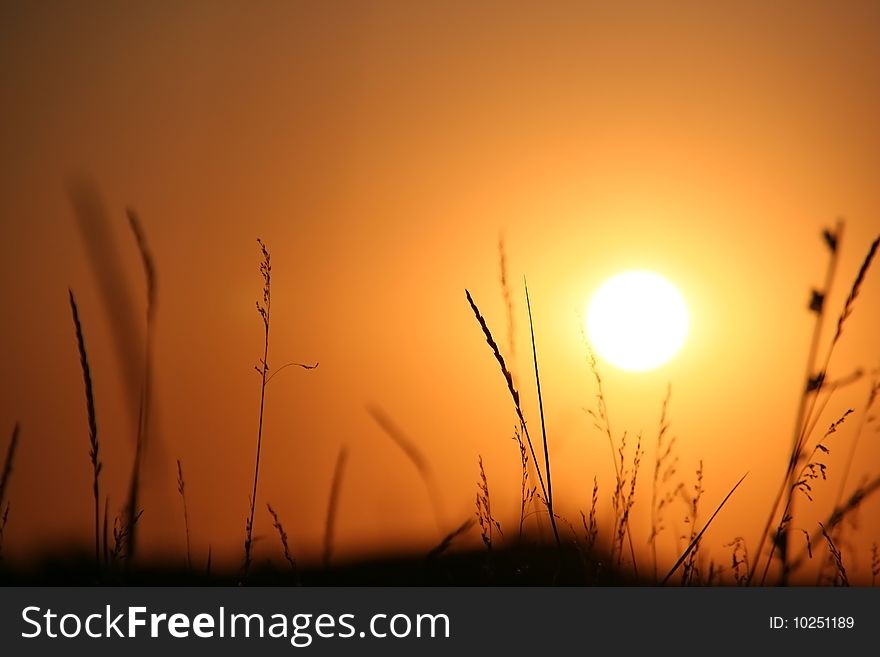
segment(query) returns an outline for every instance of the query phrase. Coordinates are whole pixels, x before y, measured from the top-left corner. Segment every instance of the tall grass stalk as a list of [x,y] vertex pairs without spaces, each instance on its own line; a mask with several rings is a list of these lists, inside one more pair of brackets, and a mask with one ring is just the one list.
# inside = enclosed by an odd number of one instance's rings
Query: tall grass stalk
[[[797,408],[789,457],[784,476],[775,496],[755,553],[755,563],[749,577],[750,584],[762,554],[764,543],[768,537],[780,503],[786,490],[791,484],[791,478],[796,467],[799,455],[798,448],[803,427],[805,423],[805,415],[810,395],[817,394],[818,386],[815,364],[817,357],[825,315],[826,299],[830,293],[837,267],[839,247],[842,238],[844,225],[842,221],[838,221],[834,229],[824,231],[823,236],[829,255],[823,286],[821,290],[812,289],[809,310],[815,314],[811,339],[806,361],[806,371]],[[773,546],[768,560],[772,560]]]
[[262,439],[265,398],[267,379],[269,370],[268,359],[271,301],[271,256],[262,240],[258,239],[257,242],[260,247],[262,258],[259,269],[264,282],[262,303],[256,301],[256,307],[264,325],[264,353],[260,362],[255,368],[261,377],[259,418],[253,484],[253,488],[250,501],[250,510],[246,525],[244,572],[246,576],[251,565],[252,557],[254,518],[258,486]]
[[542,493],[546,499],[547,492],[542,473],[540,467],[537,467],[538,462],[521,406],[519,393],[515,386],[513,377],[487,324],[469,291],[465,290],[467,300],[483,332],[485,339],[492,350],[495,358],[499,365],[506,382],[508,390],[512,398],[517,416],[527,441],[533,462],[536,466],[536,471]]
[[834,351],[843,333],[843,328],[846,321],[852,314],[862,286],[880,245],[880,235],[872,243],[854,281],[837,321],[835,333],[826,351],[822,367],[808,384],[808,388],[814,388],[815,392],[810,398],[808,407],[798,440],[797,447],[801,450],[797,453],[802,456],[802,451],[809,436],[808,428],[814,427],[818,418],[814,420],[813,417],[819,394],[828,383],[827,375]]
[[191,571],[192,566],[189,522],[187,502],[185,492],[185,481],[182,469],[181,459],[177,459],[177,465],[178,477],[177,482],[178,492],[181,497],[184,521],[186,548],[186,562],[187,570]]
[[595,546],[598,536],[597,508],[598,504],[598,480],[595,475],[591,497],[591,505],[588,518],[581,510],[582,523],[584,527],[585,533],[586,552],[589,559],[592,559],[595,550]]
[[859,423],[853,439],[850,443],[850,448],[847,454],[834,504],[837,506],[843,497],[859,441],[869,420],[871,411],[880,393],[880,371],[878,371],[878,377],[873,380],[870,385],[868,395],[859,419]]
[[155,312],[157,299],[157,284],[156,269],[152,255],[148,247],[145,235],[137,213],[130,207],[127,211],[128,220],[140,254],[144,271],[147,292],[146,315],[146,328],[144,348],[143,377],[141,388],[138,423],[134,459],[128,494],[127,509],[127,522],[129,529],[129,535],[126,544],[126,563],[130,564],[136,548],[137,523],[135,519],[139,512],[139,502],[142,465],[150,428],[152,397],[152,372]]
[[335,528],[342,482],[348,457],[348,447],[342,446],[339,451],[334,469],[328,502],[327,513],[325,524],[323,563],[325,568],[329,567],[334,547]]
[[282,544],[283,556],[290,566],[295,575],[297,572],[297,567],[296,562],[291,552],[289,544],[289,538],[287,533],[284,528],[278,515],[271,505],[267,503],[267,509],[273,520],[273,527],[277,530],[281,544]]
[[[535,468],[542,495],[545,501],[548,497],[547,490],[541,470],[523,413],[519,393],[515,386],[512,374],[507,366],[498,346],[485,320],[474,301],[469,291],[466,288],[466,298],[483,332],[485,338],[491,349],[505,379],[507,387],[513,401],[518,420],[525,436]],[[550,521],[555,525],[555,519]],[[556,535],[558,540],[558,531]]]
[[10,503],[7,502],[5,508],[0,504],[0,510],[2,510],[2,514],[0,514],[0,563],[3,559],[3,549],[4,537],[9,515],[10,507]]
[[507,318],[507,331],[509,355],[511,360],[515,360],[516,356],[515,327],[515,317],[512,296],[508,280],[507,263],[505,245],[503,235],[499,235],[498,246],[499,254],[500,282]]
[[367,411],[384,432],[414,466],[426,488],[431,504],[438,530],[442,533],[444,529],[441,496],[430,466],[430,462],[416,443],[403,430],[398,427],[382,409],[374,405],[368,405]]
[[100,536],[100,502],[99,479],[102,468],[102,464],[99,457],[99,445],[92,377],[89,364],[82,327],[77,306],[73,292],[69,289],[69,300],[76,336],[85,391],[89,438],[89,455],[92,466],[93,477],[94,517],[95,558],[96,569],[100,570],[101,559]]
[[2,472],[0,475],[0,559],[2,556],[3,540],[9,514],[9,502],[6,501],[6,491],[11,475],[20,434],[20,426],[17,422],[13,428],[10,442],[8,448]]
[[456,539],[468,532],[475,523],[474,519],[470,517],[459,526],[445,535],[441,541],[426,555],[426,560],[435,559],[445,553]]
[[71,182],[68,188],[79,230],[111,332],[109,346],[113,347],[116,353],[120,377],[125,392],[124,401],[134,429],[138,426],[143,387],[143,351],[140,321],[141,314],[136,310],[123,255],[116,242],[113,223],[94,181],[82,178]]
[[831,557],[836,568],[836,574],[834,580],[835,585],[849,586],[848,576],[843,562],[842,553],[822,523],[820,523],[821,532],[827,543]]
[[6,491],[12,472],[15,456],[19,441],[20,433],[20,424],[16,423],[13,428],[10,442],[8,447],[3,469],[0,475],[0,508],[2,508],[5,500]]
[[544,460],[544,470],[546,477],[546,502],[549,516],[556,543],[560,545],[560,539],[556,523],[556,516],[553,509],[553,499],[551,471],[548,440],[547,436],[539,372],[535,335],[527,283],[524,282],[524,286],[527,305],[535,375],[541,425]]

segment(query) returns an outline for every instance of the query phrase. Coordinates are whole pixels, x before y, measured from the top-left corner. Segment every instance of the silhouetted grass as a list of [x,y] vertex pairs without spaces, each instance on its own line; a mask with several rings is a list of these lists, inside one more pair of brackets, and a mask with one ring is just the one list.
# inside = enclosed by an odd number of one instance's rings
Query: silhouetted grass
[[592,558],[595,549],[598,536],[597,508],[598,504],[598,478],[594,476],[590,510],[588,517],[581,511],[582,520],[585,532],[585,543],[588,556]]
[[99,457],[99,448],[98,431],[92,380],[82,327],[76,302],[72,290],[69,290],[69,299],[76,336],[85,391],[89,438],[89,455],[93,471],[94,523],[95,545],[95,563],[96,569],[100,570],[101,559],[100,532],[101,525],[100,514],[99,478],[102,468],[102,464]]
[[[513,401],[519,422],[526,439],[539,481],[542,495],[546,505],[549,499],[548,492],[536,455],[520,402],[520,396],[514,384],[512,375],[506,364],[498,346],[493,337],[484,318],[480,312],[469,291],[465,290],[467,299],[489,345],[500,367]],[[548,514],[551,518],[551,523],[555,529],[555,519],[548,506]],[[556,536],[558,541],[558,532],[554,531]]]
[[440,493],[428,459],[416,443],[399,428],[383,410],[374,405],[368,405],[367,410],[370,415],[383,431],[402,452],[415,468],[423,482],[431,503],[433,514],[439,531],[443,532],[444,526]]
[[528,452],[524,443],[523,444],[521,427],[515,427],[513,439],[516,441],[520,455],[521,471],[520,512],[518,536],[521,541],[523,534],[523,527],[528,507],[532,504],[537,488],[530,484],[529,469],[529,459]]
[[262,257],[259,269],[264,282],[262,303],[256,301],[256,307],[264,325],[264,347],[263,356],[259,364],[255,367],[261,378],[260,395],[260,404],[257,441],[252,494],[250,501],[250,511],[246,523],[246,535],[244,545],[244,576],[247,577],[251,565],[252,557],[254,517],[258,486],[262,440],[266,385],[269,368],[268,361],[271,303],[271,256],[262,240],[258,239]]
[[438,558],[449,550],[450,547],[456,539],[466,534],[475,523],[474,518],[468,518],[460,525],[455,529],[448,533],[428,554],[426,558],[429,560]]
[[545,419],[544,415],[543,396],[541,390],[535,334],[527,283],[524,282],[525,293],[531,339],[539,412],[541,425],[544,460],[544,470],[546,478],[546,504],[555,540],[558,544],[560,540],[553,505],[553,499],[551,469],[551,465]]
[[[858,510],[868,498],[880,489],[880,474],[865,483],[857,486],[847,499],[834,507],[824,522],[819,525],[807,541],[807,545],[817,542],[821,535],[820,527],[824,527],[826,531],[833,534],[836,528],[840,527],[845,519]],[[795,570],[802,564],[805,555],[802,553],[793,558],[791,570]]]
[[6,490],[12,473],[15,456],[18,445],[20,434],[20,426],[17,422],[13,428],[9,445],[8,447],[3,469],[0,475],[0,509],[6,501]]
[[491,553],[493,546],[493,535],[496,530],[499,535],[504,535],[500,524],[492,514],[491,501],[488,482],[481,455],[478,459],[480,476],[476,498],[476,515],[480,529],[481,538],[487,550]]
[[267,505],[267,509],[273,520],[273,526],[277,531],[282,545],[283,555],[294,573],[297,571],[297,564],[291,553],[287,532],[285,531],[277,513],[268,502]]
[[499,235],[498,246],[499,255],[500,283],[505,306],[507,321],[507,331],[509,355],[511,360],[515,360],[516,354],[516,344],[515,335],[516,325],[512,295],[508,281],[507,262],[506,253],[503,235]]
[[[629,483],[628,490],[619,489],[617,493],[618,497],[618,507],[620,511],[620,521],[617,527],[617,533],[615,540],[617,559],[617,566],[620,568],[623,550],[623,543],[626,536],[631,536],[630,525],[630,514],[635,502],[636,483],[643,453],[641,446],[641,436],[639,434],[633,456],[632,467],[629,473]],[[623,468],[624,444],[622,441],[620,450],[621,468],[622,476],[620,481],[626,481],[626,474]],[[637,578],[639,573],[634,553],[632,553],[632,567]]]
[[648,540],[650,545],[653,565],[654,578],[658,578],[656,541],[661,532],[665,529],[663,522],[663,513],[683,489],[684,482],[680,482],[670,490],[668,487],[676,473],[678,458],[673,452],[676,441],[675,435],[667,439],[669,424],[667,415],[671,394],[671,386],[668,386],[666,396],[663,400],[655,450],[652,486],[651,519],[651,532]]
[[334,547],[335,526],[338,510],[339,500],[344,473],[348,457],[348,448],[344,446],[340,448],[335,465],[329,495],[325,525],[323,563],[325,568],[329,567]]
[[140,254],[146,282],[146,326],[144,346],[143,371],[134,459],[129,487],[126,509],[127,517],[126,521],[130,534],[126,543],[127,564],[131,562],[136,548],[137,523],[136,518],[140,511],[139,502],[143,460],[151,426],[153,362],[154,322],[156,312],[158,291],[156,268],[152,254],[148,247],[145,235],[138,214],[131,207],[127,211],[128,221]]
[[852,465],[859,442],[870,418],[872,409],[876,400],[880,394],[880,370],[878,370],[877,377],[873,379],[870,385],[866,401],[861,412],[858,425],[854,437],[850,442],[850,448],[847,453],[846,461],[843,467],[837,494],[835,500],[835,505],[839,504],[844,494]]
[[[500,545],[492,551],[492,568],[486,568],[486,549],[449,549],[456,539],[474,526],[470,519],[430,553],[389,550],[382,555],[335,561],[328,568],[320,563],[297,563],[296,573],[283,558],[276,563],[260,559],[253,562],[247,582],[248,586],[405,586],[595,586],[644,585],[648,582],[635,579],[631,575],[604,566],[606,555],[597,553],[593,568],[585,568],[579,547],[567,542],[544,544]],[[168,559],[140,560],[117,578],[104,581],[103,585],[146,586],[236,586],[241,584],[241,566],[225,568],[215,563],[208,569],[187,570],[176,556]],[[93,586],[95,582],[91,557],[71,546],[56,553],[43,555],[39,562],[14,568],[4,567],[7,562],[0,562],[0,586]]]
[[739,486],[747,476],[747,473],[735,484],[723,499],[712,515],[699,532],[695,534],[686,548],[664,578],[663,583],[665,584],[682,564],[690,557],[693,551],[697,548],[702,537],[715,518]]
[[[612,505],[614,513],[612,534],[612,538],[618,535],[618,528],[622,521],[622,511],[620,500],[625,485],[623,469],[623,453],[625,445],[626,433],[622,435],[620,448],[615,447],[607,403],[602,380],[595,354],[584,333],[583,337],[588,357],[588,363],[596,384],[596,410],[587,409],[587,411],[594,420],[596,429],[606,435],[611,453],[611,460],[614,468],[615,478],[615,484],[612,496]],[[628,527],[624,527],[632,561],[635,565],[636,561],[633,539]]]
[[827,230],[822,233],[830,254],[825,287],[820,291],[813,290],[809,308],[817,315],[807,363],[807,381],[800,398],[795,426],[793,443],[782,487],[778,492],[771,508],[771,513],[761,537],[756,555],[756,561],[761,558],[761,553],[780,502],[784,501],[783,510],[779,518],[763,571],[762,584],[778,549],[781,569],[781,583],[785,584],[792,569],[789,556],[788,526],[794,514],[794,492],[799,488],[796,476],[800,464],[805,456],[805,448],[811,429],[815,424],[812,420],[818,397],[826,384],[827,372],[847,319],[851,316],[862,285],[880,244],[880,235],[873,241],[853,283],[837,321],[835,333],[828,346],[821,367],[816,371],[815,362],[825,311],[825,301],[830,291],[838,256],[843,228],[843,223],[839,221],[834,231]]
[[[255,368],[260,377],[260,407],[252,491],[246,524],[244,575],[212,566],[211,547],[203,573],[193,568],[188,509],[181,460],[177,460],[177,485],[183,508],[186,549],[185,568],[171,563],[132,564],[136,529],[143,510],[138,507],[141,459],[149,434],[153,322],[156,300],[156,267],[136,215],[129,210],[129,224],[137,242],[147,282],[147,333],[139,424],[128,504],[112,524],[112,547],[109,538],[109,496],[104,496],[104,515],[101,519],[99,438],[92,378],[79,313],[72,290],[69,296],[85,390],[94,504],[94,567],[76,553],[31,571],[0,570],[0,582],[94,583],[95,567],[108,583],[278,584],[293,583],[311,585],[370,583],[384,585],[562,584],[567,585],[667,583],[680,572],[682,585],[715,584],[719,571],[711,561],[706,569],[700,550],[704,534],[746,477],[735,483],[702,527],[703,471],[701,460],[692,494],[673,481],[678,467],[668,421],[669,391],[663,400],[654,455],[649,546],[653,563],[653,578],[637,565],[631,521],[643,452],[641,434],[624,434],[615,442],[598,365],[588,345],[590,365],[597,387],[597,408],[591,413],[600,432],[608,437],[615,477],[611,495],[613,521],[600,538],[598,477],[594,476],[589,514],[580,511],[584,534],[557,512],[535,328],[528,287],[524,286],[541,429],[543,459],[538,460],[513,375],[471,294],[465,289],[467,301],[501,370],[518,419],[513,433],[520,452],[520,511],[518,539],[505,536],[491,506],[488,478],[480,456],[475,515],[447,533],[431,551],[350,562],[334,560],[339,504],[349,449],[343,445],[337,456],[329,489],[322,555],[318,564],[299,563],[292,554],[288,534],[274,508],[267,504],[288,568],[256,564],[253,554],[267,384],[276,373],[293,364],[309,370],[316,366],[291,363],[272,371],[268,365],[271,299],[271,255],[260,239],[263,298],[255,304],[264,326],[263,357]],[[834,531],[880,487],[880,476],[860,485],[847,498],[844,494],[851,452],[832,514],[812,532],[791,525],[796,491],[812,499],[815,484],[825,478],[827,442],[853,410],[846,411],[817,442],[810,438],[826,402],[839,384],[827,381],[828,366],[877,252],[880,238],[873,242],[846,299],[823,359],[817,360],[827,298],[836,268],[843,225],[823,234],[831,256],[824,289],[812,293],[810,308],[816,320],[784,484],[771,513],[772,536],[765,532],[751,558],[742,536],[727,544],[732,550],[731,582],[740,585],[752,583],[756,569],[763,565],[762,583],[778,554],[783,582],[821,544],[828,548],[836,584],[850,584],[841,543]],[[687,499],[689,528],[686,545],[662,580],[658,577],[657,537],[663,529],[663,514],[680,492]],[[369,413],[414,466],[428,489],[440,533],[444,532],[439,496],[430,465],[422,450],[377,408],[368,406]],[[553,531],[553,541],[523,541],[523,525],[535,496],[543,502]],[[16,424],[0,483],[0,551],[9,511],[6,492],[19,432]],[[513,307],[510,298],[503,240],[499,240],[502,289],[508,314],[509,348],[513,352]],[[485,550],[452,550],[477,524]],[[792,528],[803,533],[806,556],[795,552],[786,538]],[[872,548],[871,575],[873,584],[880,569],[876,542]],[[862,424],[880,389],[873,382]],[[571,530],[572,540],[561,541],[556,521]],[[539,480],[535,486],[530,479],[530,459]],[[624,561],[624,541],[628,542],[631,564]],[[773,541],[768,556],[762,551],[765,540]],[[111,567],[125,559],[125,572]]]
[[181,461],[177,458],[177,468],[178,474],[177,485],[182,504],[185,531],[186,551],[186,562],[188,570],[192,568],[192,564],[190,540],[190,535],[189,518],[185,490],[185,481],[183,473]]
[[13,428],[3,468],[0,474],[0,560],[2,560],[2,554],[5,530],[8,521],[10,505],[6,498],[6,491],[11,475],[20,434],[20,426],[17,422]]
[[872,543],[871,552],[871,587],[875,586],[878,574],[880,574],[880,550],[878,550],[878,545],[876,541]]
[[842,554],[837,546],[823,525],[820,523],[822,534],[826,541],[836,568],[835,584],[845,586],[849,586],[849,580],[844,566]]

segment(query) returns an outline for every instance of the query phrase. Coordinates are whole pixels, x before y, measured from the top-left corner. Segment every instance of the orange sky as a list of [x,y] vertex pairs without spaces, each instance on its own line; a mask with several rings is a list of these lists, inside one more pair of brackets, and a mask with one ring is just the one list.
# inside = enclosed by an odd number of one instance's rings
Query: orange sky
[[[879,225],[880,7],[875,2],[627,3],[437,3],[377,2],[152,3],[143,6],[57,2],[0,8],[0,309],[0,428],[22,422],[22,442],[9,492],[11,510],[4,553],[20,559],[71,537],[88,546],[91,528],[91,476],[81,377],[66,288],[76,292],[92,364],[110,510],[122,504],[132,456],[132,432],[110,329],[67,192],[70,181],[85,176],[97,183],[111,217],[138,313],[145,303],[139,255],[125,223],[125,206],[137,207],[156,261],[159,280],[155,388],[162,450],[151,459],[141,537],[150,550],[183,551],[182,519],[175,488],[174,459],[184,462],[195,555],[240,560],[255,446],[263,326],[253,306],[261,291],[257,237],[266,240],[274,260],[270,364],[321,361],[317,371],[285,370],[269,386],[257,521],[257,559],[280,557],[263,502],[273,502],[299,555],[320,554],[330,479],[340,445],[351,448],[338,516],[337,551],[346,554],[436,543],[440,535],[418,472],[366,411],[380,406],[422,449],[442,490],[443,523],[451,530],[472,512],[481,453],[499,520],[513,529],[519,509],[519,455],[511,438],[515,417],[504,383],[463,295],[468,287],[504,347],[506,327],[496,243],[503,232],[515,297],[518,355],[513,361],[534,427],[537,423],[520,280],[528,276],[539,349],[557,505],[577,525],[598,475],[602,519],[609,520],[613,471],[606,442],[585,412],[596,392],[581,340],[578,315],[601,280],[625,268],[652,268],[676,282],[691,305],[691,338],[675,361],[647,375],[621,372],[601,363],[614,430],[644,433],[647,448],[635,510],[637,542],[646,550],[653,440],[667,383],[672,383],[671,422],[680,447],[681,475],[690,488],[698,459],[705,461],[706,514],[746,470],[750,475],[707,534],[702,549],[727,565],[730,540],[742,534],[753,548],[785,463],[812,324],[806,305],[826,266],[820,231],[843,215],[847,223],[831,313],[835,318]],[[879,365],[880,275],[871,271],[832,363],[832,376]],[[851,571],[866,573],[869,543],[880,538],[876,499],[863,506]],[[827,487],[812,504],[799,502],[804,527],[827,513],[837,488],[833,449]],[[833,396],[820,428],[851,406],[861,411],[869,379]],[[877,472],[877,433],[866,433],[851,481]],[[685,507],[677,504],[660,547],[670,561]],[[856,415],[833,440],[848,445],[858,421]]]

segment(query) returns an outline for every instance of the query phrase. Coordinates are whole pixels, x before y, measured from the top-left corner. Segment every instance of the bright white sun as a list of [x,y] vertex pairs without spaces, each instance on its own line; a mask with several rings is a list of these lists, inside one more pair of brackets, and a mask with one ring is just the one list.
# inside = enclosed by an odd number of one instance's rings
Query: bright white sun
[[622,369],[632,371],[645,371],[661,366],[673,357],[683,345],[688,332],[689,323],[687,310],[683,297],[672,283],[658,274],[647,271],[628,271],[614,276],[605,281],[590,300],[586,316],[586,328],[590,342],[603,359]]

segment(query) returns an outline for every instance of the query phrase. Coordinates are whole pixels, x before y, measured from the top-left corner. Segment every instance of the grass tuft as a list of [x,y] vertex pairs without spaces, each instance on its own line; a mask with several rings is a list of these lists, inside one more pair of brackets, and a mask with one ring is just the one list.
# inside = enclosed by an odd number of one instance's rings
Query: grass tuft
[[482,540],[488,551],[491,553],[493,546],[493,532],[496,531],[503,537],[503,532],[499,523],[492,515],[490,496],[488,483],[483,463],[482,457],[479,455],[478,460],[480,476],[476,498],[476,515],[479,524]]
[[702,528],[691,541],[664,578],[662,583],[666,583],[689,556],[692,551],[696,548],[703,535],[709,527],[714,519],[746,477],[748,473],[746,473],[731,489],[727,494]]
[[[636,483],[641,461],[644,452],[641,447],[641,434],[637,439],[636,447],[633,456],[632,468],[629,478],[629,491],[620,491],[620,497],[619,501],[621,513],[621,520],[618,526],[616,539],[617,547],[617,562],[620,567],[623,550],[623,543],[626,536],[631,536],[630,527],[630,514],[635,502]],[[632,552],[632,565],[634,573],[638,578],[638,565]],[[621,448],[621,463],[623,458],[623,442]]]
[[592,559],[594,553],[598,535],[597,507],[598,503],[598,478],[594,476],[593,488],[591,498],[591,505],[588,518],[581,511],[582,520],[585,532],[586,551],[589,559]]
[[671,386],[668,386],[666,395],[662,404],[655,454],[652,484],[651,529],[648,541],[650,545],[653,563],[654,579],[658,578],[656,543],[658,537],[665,528],[663,521],[663,512],[682,491],[684,485],[681,481],[674,487],[670,489],[669,485],[676,473],[678,458],[673,452],[676,441],[676,436],[667,437],[670,424],[667,417],[668,409],[671,396]]
[[689,539],[690,543],[694,546],[686,560],[684,561],[682,569],[682,584],[685,585],[699,583],[700,579],[700,574],[698,569],[697,558],[699,550],[699,542],[697,539],[697,524],[699,512],[699,503],[704,492],[703,483],[703,463],[700,459],[696,472],[696,480],[693,494],[690,498],[689,507],[689,513],[687,520],[691,527],[691,533]]
[[[614,512],[612,536],[612,551],[615,545],[614,539],[618,533],[618,528],[622,520],[622,506],[620,502],[625,485],[623,466],[626,432],[622,435],[620,448],[615,447],[606,398],[604,394],[603,382],[594,351],[585,334],[581,333],[587,351],[588,363],[597,387],[596,398],[596,409],[587,409],[587,413],[593,418],[595,429],[607,435],[615,477],[615,484],[612,496],[612,505]],[[628,526],[625,530],[632,562],[636,564],[634,545],[631,533]]]

